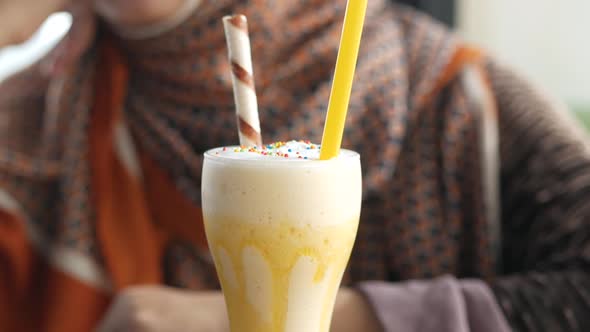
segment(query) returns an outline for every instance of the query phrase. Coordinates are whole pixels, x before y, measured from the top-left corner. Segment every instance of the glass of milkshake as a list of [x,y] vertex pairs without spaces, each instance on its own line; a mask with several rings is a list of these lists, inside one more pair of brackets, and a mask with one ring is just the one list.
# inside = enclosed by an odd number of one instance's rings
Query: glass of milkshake
[[319,160],[319,147],[308,142],[292,141],[253,148],[228,147],[214,149],[205,153],[202,182],[202,204],[207,237],[225,297],[232,332],[328,332],[337,293],[356,237],[361,207],[361,168],[359,154],[342,149],[338,156],[329,160]]

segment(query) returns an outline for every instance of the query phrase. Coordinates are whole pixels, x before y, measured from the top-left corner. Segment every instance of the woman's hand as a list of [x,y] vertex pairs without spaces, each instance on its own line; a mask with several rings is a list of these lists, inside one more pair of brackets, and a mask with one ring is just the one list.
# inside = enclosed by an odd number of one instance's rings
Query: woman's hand
[[[67,10],[73,15],[73,24],[71,30],[66,37],[43,63],[43,68],[46,74],[57,76],[66,72],[75,66],[76,62],[93,40],[95,33],[96,14],[102,17],[113,27],[122,31],[138,29],[153,24],[157,24],[175,15],[178,10],[187,0],[168,0],[164,1],[158,0],[47,0],[51,1],[68,1]],[[0,0],[0,4],[4,1],[16,1],[14,0]],[[23,0],[28,2],[33,0]]]
[[[118,295],[96,332],[117,332],[121,331],[138,332],[166,332],[187,331],[210,332],[229,332],[229,326],[223,296],[220,292],[192,292],[157,286],[133,287]],[[368,304],[358,292],[350,289],[342,289],[338,295],[331,331],[338,332],[355,332],[359,331],[374,332],[382,331],[380,325]]]
[[[23,43],[30,38],[47,18],[50,14],[75,6],[76,9],[84,7],[91,10],[95,9],[97,13],[116,28],[127,29],[141,28],[142,26],[154,24],[173,16],[186,0],[72,0],[0,0],[0,48],[5,46]],[[75,16],[74,29],[79,20]]]
[[59,11],[69,11],[73,17],[73,25],[70,32],[41,63],[44,74],[51,75],[60,73],[70,68],[92,41],[94,36],[95,22],[92,1],[88,0],[0,0],[0,48],[25,42],[35,33],[50,15]]
[[130,288],[118,295],[96,332],[118,332],[122,331],[135,332],[168,332],[187,331],[210,332],[229,332],[229,326],[223,297],[220,292],[192,292],[157,286],[144,286]]
[[339,291],[336,302],[332,321],[331,330],[333,332],[355,332],[359,331],[366,332],[381,332],[382,328],[381,325],[369,304],[363,296],[356,290],[348,288],[344,288]]
[[46,19],[49,15],[63,9],[69,1],[67,0],[0,0],[0,47],[23,43],[31,37]]

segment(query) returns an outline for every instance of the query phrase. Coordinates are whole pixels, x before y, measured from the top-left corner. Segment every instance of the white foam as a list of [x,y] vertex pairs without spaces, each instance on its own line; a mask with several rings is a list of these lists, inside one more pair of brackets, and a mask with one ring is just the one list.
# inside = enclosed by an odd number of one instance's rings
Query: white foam
[[[237,146],[223,147],[211,150],[207,153],[222,158],[245,160],[293,160],[302,161],[319,160],[320,150],[321,145],[315,144],[309,142],[292,140],[284,143],[275,143],[253,148],[255,149],[244,148]],[[354,157],[356,153],[346,150],[342,150],[339,158]]]
[[361,201],[361,182],[360,159],[357,153],[345,150],[336,158],[325,161],[267,157],[256,153],[228,152],[231,148],[221,149],[213,149],[205,154],[206,161],[203,170],[202,195],[204,214],[213,217],[235,218],[253,223],[267,223],[288,221],[299,226],[332,225],[358,220]]

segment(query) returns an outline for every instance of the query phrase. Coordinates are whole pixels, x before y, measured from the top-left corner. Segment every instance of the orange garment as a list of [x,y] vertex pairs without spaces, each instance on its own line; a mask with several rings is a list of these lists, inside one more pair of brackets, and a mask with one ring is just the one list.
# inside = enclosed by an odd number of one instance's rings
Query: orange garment
[[127,82],[127,71],[125,63],[114,48],[106,44],[102,49],[97,78],[94,106],[91,113],[91,126],[89,131],[93,200],[97,208],[97,231],[106,270],[112,284],[112,289],[105,291],[98,290],[64,273],[47,262],[42,253],[32,246],[24,222],[18,213],[0,210],[0,275],[0,331],[21,332],[57,332],[92,331],[102,316],[116,292],[130,285],[162,283],[163,278],[160,265],[165,243],[172,238],[180,238],[202,248],[206,247],[200,209],[190,203],[175,187],[164,173],[145,154],[140,157],[143,181],[131,175],[116,157],[113,148],[114,125],[122,115],[121,108]]

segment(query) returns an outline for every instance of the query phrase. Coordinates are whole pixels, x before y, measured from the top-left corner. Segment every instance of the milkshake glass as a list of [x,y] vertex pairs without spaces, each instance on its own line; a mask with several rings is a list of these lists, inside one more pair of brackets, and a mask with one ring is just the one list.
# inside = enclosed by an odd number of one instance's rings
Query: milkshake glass
[[278,143],[258,148],[227,147],[214,149],[205,153],[202,181],[202,204],[207,238],[225,298],[232,332],[328,332],[337,292],[355,240],[359,221],[361,201],[361,168],[359,154],[343,149],[335,159],[318,161],[318,146],[304,141],[292,141],[287,143]]

